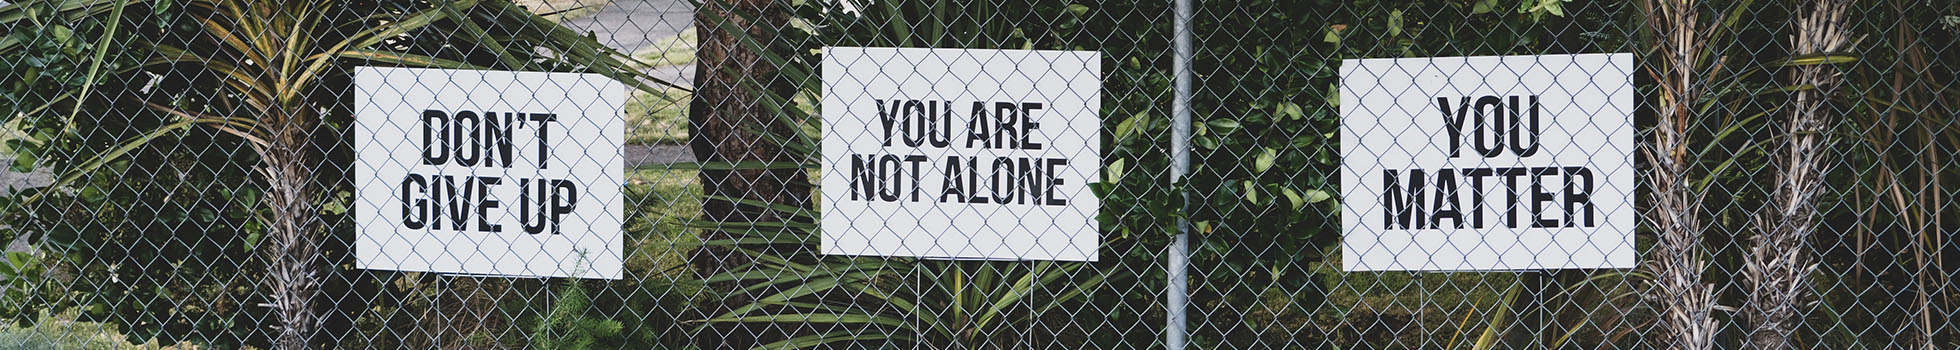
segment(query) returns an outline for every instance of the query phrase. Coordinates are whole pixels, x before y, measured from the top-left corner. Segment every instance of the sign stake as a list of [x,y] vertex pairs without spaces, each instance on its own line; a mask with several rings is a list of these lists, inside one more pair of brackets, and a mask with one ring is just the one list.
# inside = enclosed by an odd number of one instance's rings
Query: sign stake
[[[1192,62],[1194,54],[1192,46],[1192,31],[1193,13],[1191,0],[1175,0],[1173,73],[1175,77],[1172,110],[1172,125],[1171,152],[1172,156],[1171,181],[1175,183],[1184,177],[1190,166],[1191,113],[1192,87]],[[1177,233],[1167,252],[1167,271],[1165,347],[1170,350],[1181,350],[1185,347],[1187,332],[1186,326],[1188,287],[1188,220],[1178,217],[1176,225]],[[1190,194],[1181,191],[1187,202]]]

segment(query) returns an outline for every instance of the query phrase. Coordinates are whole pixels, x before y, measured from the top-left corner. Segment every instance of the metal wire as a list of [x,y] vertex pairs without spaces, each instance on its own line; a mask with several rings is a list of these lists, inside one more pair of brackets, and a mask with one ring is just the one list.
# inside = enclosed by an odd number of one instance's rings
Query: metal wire
[[[1118,349],[1730,349],[1960,348],[1958,255],[1960,116],[1960,4],[1922,0],[1650,1],[1544,0],[1288,1],[675,0],[277,1],[46,0],[0,2],[0,160],[0,237],[10,242],[0,265],[0,348],[177,348]],[[1417,153],[1405,147],[1366,144],[1343,155],[1343,124],[1393,136],[1429,131],[1387,126],[1389,116],[1434,117],[1434,110],[1370,110],[1363,120],[1340,112],[1363,99],[1416,91],[1339,92],[1420,74],[1452,81],[1523,73],[1436,69],[1405,62],[1341,79],[1346,59],[1561,55],[1631,53],[1633,110],[1552,109],[1554,119],[1625,115],[1635,130],[1632,147],[1544,151],[1633,157],[1632,204],[1601,215],[1634,215],[1634,269],[1346,272],[1341,238],[1365,233],[1342,228],[1344,204],[1378,199],[1344,194],[1342,170]],[[1092,183],[1102,209],[1094,213],[1095,261],[960,260],[823,255],[824,177],[848,172],[824,161],[826,88],[900,76],[936,79],[935,62],[878,62],[878,72],[825,70],[827,46],[1092,51],[1099,57],[1097,128],[1042,124],[1042,131],[1099,141],[1101,160]],[[399,102],[362,100],[376,91],[355,82],[356,67],[404,67],[595,74],[624,84],[624,105],[524,96],[515,103],[622,116],[569,127],[621,130],[622,153],[562,159],[569,169],[622,168],[620,177],[576,183],[578,199],[602,198],[618,188],[619,213],[573,214],[566,220],[621,226],[618,280],[359,269],[364,209],[394,211],[395,199],[360,195],[364,170],[413,165],[362,159],[362,147],[414,142],[419,130],[398,129],[408,140],[358,138],[379,130],[357,122],[360,110]],[[969,213],[1011,231],[1061,230],[1057,224],[1004,211],[912,209],[848,219],[868,231]],[[427,80],[389,90],[507,92],[518,86],[460,80]],[[521,242],[530,236],[485,233],[466,237],[472,244]],[[489,261],[516,262],[540,258],[490,250],[469,252]],[[590,139],[563,137],[546,140],[561,149],[603,148]],[[1032,73],[1067,75],[1053,66],[1078,62],[1013,62]],[[466,257],[395,254],[378,258],[429,263]],[[486,167],[476,176],[544,176]],[[1545,72],[1575,72],[1587,67],[1539,64]],[[1613,87],[1559,85],[1568,92]]]

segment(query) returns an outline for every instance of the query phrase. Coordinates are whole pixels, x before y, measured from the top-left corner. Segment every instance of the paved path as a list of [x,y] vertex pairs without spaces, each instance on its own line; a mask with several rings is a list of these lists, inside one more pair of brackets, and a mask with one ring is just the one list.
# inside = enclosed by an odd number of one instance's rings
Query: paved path
[[592,32],[599,42],[619,50],[630,53],[676,35],[692,25],[694,11],[687,0],[611,0],[613,1],[593,14],[563,22],[565,26],[578,30]]
[[686,145],[630,144],[624,147],[623,151],[625,158],[625,166],[629,169],[645,166],[654,169],[659,169],[662,164],[681,163],[692,163],[697,161]]

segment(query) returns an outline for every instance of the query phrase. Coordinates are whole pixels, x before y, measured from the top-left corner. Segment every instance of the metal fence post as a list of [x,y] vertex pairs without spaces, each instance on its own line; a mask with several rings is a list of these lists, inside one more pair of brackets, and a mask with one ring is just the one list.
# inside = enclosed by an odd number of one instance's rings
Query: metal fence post
[[[1190,166],[1191,111],[1192,89],[1192,31],[1193,13],[1191,0],[1174,0],[1174,47],[1173,73],[1175,77],[1172,107],[1172,132],[1171,143],[1172,165],[1170,172],[1172,183],[1178,182],[1185,175]],[[1176,227],[1178,231],[1167,252],[1167,278],[1165,347],[1170,350],[1183,350],[1186,340],[1186,320],[1188,288],[1188,221],[1179,217]],[[1188,192],[1185,197],[1188,202]]]

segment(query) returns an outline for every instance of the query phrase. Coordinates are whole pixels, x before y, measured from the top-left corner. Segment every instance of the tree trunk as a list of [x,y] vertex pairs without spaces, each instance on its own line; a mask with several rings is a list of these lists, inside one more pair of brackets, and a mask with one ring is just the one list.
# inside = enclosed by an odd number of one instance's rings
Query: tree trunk
[[[700,162],[771,162],[792,163],[799,159],[774,141],[797,132],[796,126],[771,113],[764,104],[786,100],[796,88],[777,74],[779,68],[739,40],[750,40],[772,48],[788,46],[772,34],[788,26],[787,4],[774,0],[728,0],[704,2],[696,12],[696,24],[699,35],[696,69],[696,89],[689,107],[690,148]],[[805,170],[793,168],[750,170],[701,170],[698,176],[704,195],[701,212],[703,220],[711,222],[779,222],[792,220],[793,215],[758,206],[742,205],[722,198],[733,198],[800,208],[810,207],[811,183]],[[692,252],[689,261],[697,276],[708,277],[748,262],[744,254],[725,247],[702,247]],[[744,233],[709,229],[699,231],[701,241],[737,238]],[[733,346],[747,349],[740,341],[723,341],[704,347],[716,348]],[[736,294],[727,301],[730,305],[750,298]],[[722,334],[745,337],[746,332],[735,331]],[[726,28],[736,28],[746,33],[730,33]],[[760,95],[757,91],[765,91],[774,96]]]
[[[1835,70],[1827,65],[1794,66],[1791,76],[1792,86],[1810,86],[1814,88],[1795,91],[1788,110],[1783,154],[1776,159],[1777,179],[1775,191],[1768,206],[1756,219],[1758,231],[1754,238],[1754,246],[1745,267],[1744,282],[1750,289],[1745,317],[1749,322],[1748,338],[1751,349],[1778,350],[1791,348],[1789,341],[1799,317],[1796,309],[1809,289],[1808,275],[1814,268],[1807,244],[1816,227],[1817,216],[1814,198],[1823,181],[1823,159],[1829,121],[1826,114],[1828,98],[1840,80]],[[1849,0],[1816,0],[1812,9],[1797,22],[1793,38],[1794,54],[1803,55],[1832,53],[1841,50],[1849,41],[1848,28],[1844,23],[1849,11]]]
[[319,323],[314,304],[319,288],[318,264],[321,260],[315,229],[319,222],[317,203],[311,191],[314,168],[306,151],[310,125],[293,125],[303,123],[290,123],[282,128],[268,149],[262,150],[263,163],[260,170],[267,184],[266,199],[273,211],[267,244],[259,249],[266,250],[274,311],[283,326],[274,344],[277,349],[310,349]]
[[1645,2],[1647,25],[1658,48],[1659,61],[1649,64],[1648,68],[1661,88],[1659,109],[1652,142],[1641,149],[1653,166],[1648,178],[1655,212],[1645,218],[1659,236],[1651,254],[1655,288],[1650,292],[1657,303],[1661,342],[1671,349],[1689,350],[1710,349],[1717,329],[1712,313],[1714,302],[1713,286],[1701,282],[1706,263],[1700,243],[1703,227],[1700,221],[1701,195],[1689,190],[1690,164],[1696,161],[1688,146],[1687,138],[1694,121],[1694,105],[1699,101],[1708,77],[1700,66],[1702,51],[1713,32],[1699,19],[1700,5],[1695,1],[1652,0]]

